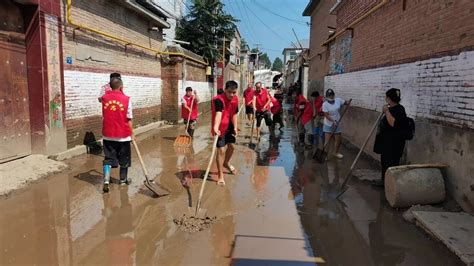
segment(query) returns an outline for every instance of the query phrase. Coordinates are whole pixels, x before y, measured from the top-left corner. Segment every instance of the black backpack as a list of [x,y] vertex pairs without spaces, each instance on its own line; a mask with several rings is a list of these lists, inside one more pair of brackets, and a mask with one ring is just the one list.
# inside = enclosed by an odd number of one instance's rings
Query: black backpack
[[408,117],[405,119],[407,119],[406,123],[406,127],[403,131],[402,136],[403,134],[403,139],[407,140],[411,140],[414,138],[415,134],[415,122],[412,118]]

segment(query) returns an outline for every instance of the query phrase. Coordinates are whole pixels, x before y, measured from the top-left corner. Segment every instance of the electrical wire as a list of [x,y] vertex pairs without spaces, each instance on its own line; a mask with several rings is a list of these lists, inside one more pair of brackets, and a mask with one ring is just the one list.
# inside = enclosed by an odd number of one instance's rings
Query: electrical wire
[[292,22],[302,25],[308,26],[307,22],[293,19],[283,16],[269,9],[257,2],[258,1],[253,0],[252,3],[254,4],[261,9],[262,9],[267,12],[274,15]]
[[[239,0],[236,0],[235,2],[237,7],[238,7],[240,14],[241,12],[242,20],[246,22],[251,34],[252,34],[254,41],[257,41],[258,39],[258,34],[257,34],[252,26],[252,25],[249,24],[251,20],[250,21],[250,17],[246,11],[246,9],[240,7]],[[246,21],[243,14],[245,13],[247,19]],[[243,12],[242,13],[242,9],[245,11]]]
[[267,28],[278,37],[283,40],[286,41],[288,40],[286,39],[279,34],[269,26],[258,16],[243,2],[244,3],[244,7],[246,8]]
[[[241,20],[240,21],[242,24],[246,29],[247,34],[246,34],[252,42],[255,42],[256,38],[255,37],[251,31],[249,25],[247,23],[248,21],[244,19],[241,9],[239,8],[238,10],[241,16]],[[230,0],[229,3],[229,5],[232,10],[236,15],[237,13],[234,8],[234,7],[232,3],[232,0]]]

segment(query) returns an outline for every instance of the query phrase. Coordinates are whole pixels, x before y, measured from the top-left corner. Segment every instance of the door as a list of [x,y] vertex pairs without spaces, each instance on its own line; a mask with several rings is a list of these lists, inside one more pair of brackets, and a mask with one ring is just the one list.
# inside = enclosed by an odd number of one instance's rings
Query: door
[[6,161],[31,154],[30,118],[29,113],[29,100],[28,95],[26,54],[25,33],[23,18],[20,7],[9,0],[0,2],[0,163]]

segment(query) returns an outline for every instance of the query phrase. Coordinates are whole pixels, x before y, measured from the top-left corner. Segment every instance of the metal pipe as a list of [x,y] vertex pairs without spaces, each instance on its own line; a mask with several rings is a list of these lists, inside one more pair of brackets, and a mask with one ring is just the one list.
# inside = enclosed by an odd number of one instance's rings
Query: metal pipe
[[320,45],[323,46],[324,46],[328,44],[340,36],[348,30],[353,28],[356,25],[373,13],[388,3],[391,0],[383,0],[382,2],[373,7],[373,8],[363,15],[350,24],[344,29],[337,33],[327,40]]
[[83,29],[94,33],[117,41],[123,43],[127,45],[131,45],[153,53],[163,55],[180,56],[190,60],[204,65],[208,65],[208,63],[194,58],[187,55],[183,53],[175,52],[167,52],[149,48],[140,44],[127,40],[105,32],[95,29],[85,25],[79,24],[73,21],[72,16],[72,0],[67,0],[67,9],[66,7],[67,12],[66,16],[68,24],[76,27],[79,29]]

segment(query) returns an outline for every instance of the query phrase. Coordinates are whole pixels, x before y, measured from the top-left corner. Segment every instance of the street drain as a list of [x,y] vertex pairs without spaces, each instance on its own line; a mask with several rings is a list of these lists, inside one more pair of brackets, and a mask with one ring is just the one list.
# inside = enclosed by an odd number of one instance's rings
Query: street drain
[[183,216],[178,218],[174,218],[173,221],[178,227],[181,230],[190,233],[194,233],[202,231],[208,229],[216,220],[217,222],[217,217],[208,217],[202,218],[191,216],[187,216],[184,214]]

